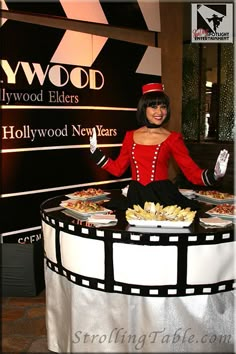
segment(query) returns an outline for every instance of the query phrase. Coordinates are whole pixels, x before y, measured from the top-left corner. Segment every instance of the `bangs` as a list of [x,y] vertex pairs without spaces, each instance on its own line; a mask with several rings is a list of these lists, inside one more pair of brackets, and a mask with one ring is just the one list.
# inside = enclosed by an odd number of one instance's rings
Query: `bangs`
[[148,95],[145,100],[145,106],[147,107],[155,105],[166,105],[168,108],[169,103],[169,99],[168,98],[164,93],[160,92],[153,92],[153,93]]

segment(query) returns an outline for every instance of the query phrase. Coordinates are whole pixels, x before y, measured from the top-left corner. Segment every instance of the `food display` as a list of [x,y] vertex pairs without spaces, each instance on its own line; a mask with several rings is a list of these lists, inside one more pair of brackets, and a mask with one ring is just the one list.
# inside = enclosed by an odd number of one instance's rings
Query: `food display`
[[213,216],[225,217],[230,218],[234,218],[236,215],[236,205],[234,204],[222,203],[224,204],[219,204],[213,208],[207,211],[207,214],[209,214]]
[[195,195],[199,197],[201,199],[211,202],[218,202],[222,203],[223,202],[229,202],[234,201],[234,195],[227,193],[220,192],[216,190],[201,190],[195,193]]
[[132,210],[130,207],[126,211],[126,218],[129,224],[139,226],[143,225],[144,226],[157,226],[180,227],[185,227],[190,225],[193,221],[196,215],[196,211],[192,211],[189,207],[183,209],[180,206],[174,205],[167,206],[165,207],[159,203],[149,202],[145,202],[144,207],[138,205],[134,205]]
[[111,193],[106,192],[101,189],[91,188],[87,188],[89,189],[84,189],[80,191],[77,191],[67,195],[67,197],[72,198],[70,199],[88,200],[96,199],[102,197],[106,196]]
[[65,208],[73,212],[83,215],[89,215],[97,213],[106,213],[111,212],[110,210],[105,208],[99,204],[90,201],[70,200],[65,200],[67,201],[62,201],[60,205]]

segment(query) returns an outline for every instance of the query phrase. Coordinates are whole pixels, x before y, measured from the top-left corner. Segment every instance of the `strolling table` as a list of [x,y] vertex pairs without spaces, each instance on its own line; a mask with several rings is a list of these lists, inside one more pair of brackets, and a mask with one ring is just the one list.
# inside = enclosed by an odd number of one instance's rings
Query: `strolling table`
[[[69,198],[64,195],[44,201],[41,206],[41,212],[45,257],[46,313],[48,344],[49,350],[60,353],[71,352],[156,352],[217,352],[222,353],[234,351],[234,310],[233,291],[235,282],[233,261],[235,245],[233,224],[215,228],[203,227],[198,218],[206,216],[205,212],[211,205],[203,203],[192,224],[188,227],[157,227],[133,226],[127,222],[124,210],[113,210],[116,220],[106,224],[89,223],[87,218],[80,217],[64,208],[62,202]],[[120,197],[121,190],[111,190],[109,196],[112,200]]]

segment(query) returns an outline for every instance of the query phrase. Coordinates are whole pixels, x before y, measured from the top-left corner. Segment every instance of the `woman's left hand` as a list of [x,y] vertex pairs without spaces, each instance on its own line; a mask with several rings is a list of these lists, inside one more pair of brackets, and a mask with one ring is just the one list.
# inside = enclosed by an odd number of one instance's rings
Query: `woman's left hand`
[[220,178],[224,177],[224,176],[226,172],[229,158],[229,154],[227,150],[224,149],[223,151],[222,149],[218,156],[214,170],[214,173],[216,180]]

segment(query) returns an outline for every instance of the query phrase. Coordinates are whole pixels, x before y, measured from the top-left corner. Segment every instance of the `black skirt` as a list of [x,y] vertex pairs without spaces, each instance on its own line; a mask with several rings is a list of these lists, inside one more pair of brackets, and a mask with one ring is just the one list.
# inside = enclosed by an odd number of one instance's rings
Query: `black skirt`
[[127,197],[127,201],[128,207],[133,208],[133,204],[140,205],[142,208],[147,200],[149,202],[159,203],[164,206],[173,205],[177,205],[183,208],[189,207],[193,210],[197,210],[201,207],[197,201],[189,199],[179,192],[178,188],[169,180],[162,180],[160,181],[156,181],[152,182],[145,186],[141,185],[138,181],[131,181],[128,191]]
[[150,202],[159,203],[164,206],[173,205],[177,205],[183,208],[189,207],[193,210],[200,210],[200,204],[196,200],[192,200],[187,198],[179,192],[177,186],[173,184],[170,180],[161,180],[152,182],[145,186],[136,181],[131,181],[128,191],[127,198],[123,195],[116,198],[112,198],[109,202],[106,203],[106,207],[113,210],[125,210],[128,208],[133,208],[134,205],[139,205],[143,208],[146,201]]

